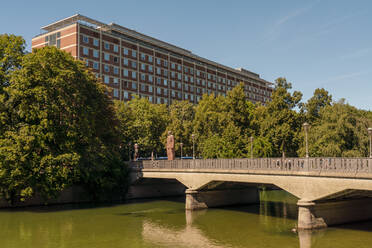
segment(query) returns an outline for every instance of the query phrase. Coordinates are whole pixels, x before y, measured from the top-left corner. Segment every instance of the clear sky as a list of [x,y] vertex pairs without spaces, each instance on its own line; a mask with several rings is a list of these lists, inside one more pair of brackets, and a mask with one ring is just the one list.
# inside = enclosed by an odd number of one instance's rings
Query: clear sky
[[368,110],[372,110],[372,0],[314,0],[310,1],[290,0],[253,1],[245,0],[147,0],[100,0],[81,0],[47,1],[41,0],[29,1],[23,0],[11,1],[3,0],[0,5],[0,33],[11,33],[23,36],[27,42],[27,49],[30,50],[31,38],[40,33],[40,27],[77,13],[108,23],[113,22],[192,51],[198,55],[235,68],[242,67],[257,73],[263,78],[272,82],[279,77],[286,77],[293,85],[293,89],[301,91],[305,100],[312,96],[314,89],[323,87],[331,93],[335,100],[343,98],[352,105]]

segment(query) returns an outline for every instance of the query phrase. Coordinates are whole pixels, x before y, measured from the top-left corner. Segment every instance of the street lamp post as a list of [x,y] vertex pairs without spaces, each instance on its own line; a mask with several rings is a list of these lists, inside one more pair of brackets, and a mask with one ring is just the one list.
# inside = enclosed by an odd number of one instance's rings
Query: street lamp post
[[181,141],[180,145],[181,151],[181,159],[182,161],[183,151],[183,143]]
[[369,157],[372,158],[372,128],[370,127],[369,129],[368,127],[369,141],[370,154]]
[[253,141],[254,137],[252,136],[250,137],[251,147],[251,159],[253,159]]
[[303,125],[303,126],[305,133],[305,138],[306,154],[306,158],[309,158],[308,143],[308,130],[310,126],[306,121]]
[[193,159],[195,159],[195,134],[192,134],[193,149]]

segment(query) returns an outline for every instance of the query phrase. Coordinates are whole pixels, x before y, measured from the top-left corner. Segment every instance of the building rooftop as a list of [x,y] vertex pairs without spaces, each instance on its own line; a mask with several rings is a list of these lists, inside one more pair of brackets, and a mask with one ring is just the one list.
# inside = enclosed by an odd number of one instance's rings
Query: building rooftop
[[75,14],[75,15],[68,17],[45,26],[40,28],[46,32],[37,36],[39,36],[62,28],[70,25],[74,23],[79,23],[93,28],[112,33],[118,33],[126,35],[134,38],[140,40],[153,44],[159,47],[163,48],[191,57],[195,58],[225,69],[230,71],[234,71],[255,79],[269,86],[274,84],[272,83],[260,78],[258,74],[250,71],[243,68],[239,68],[235,69],[221,64],[204,58],[192,53],[191,51],[184,49],[166,42],[157,39],[128,28],[122,26],[115,23],[106,24],[102,22],[93,19],[80,14]]

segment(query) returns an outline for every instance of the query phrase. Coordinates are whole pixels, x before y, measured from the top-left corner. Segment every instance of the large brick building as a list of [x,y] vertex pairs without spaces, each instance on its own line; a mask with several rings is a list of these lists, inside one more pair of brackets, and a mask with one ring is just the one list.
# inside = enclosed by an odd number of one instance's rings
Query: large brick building
[[257,74],[241,68],[234,69],[198,56],[189,51],[113,23],[106,24],[81,15],[77,14],[70,17],[42,27],[43,33],[32,39],[32,48],[39,48],[45,46],[55,46],[68,52],[77,59],[85,61],[87,66],[101,78],[103,82],[113,89],[110,94],[114,99],[123,100],[129,100],[135,95],[146,97],[153,103],[170,103],[174,100],[187,100],[194,103],[198,102],[204,93],[220,95],[224,95],[240,82],[244,82],[247,98],[253,102],[265,102],[270,101],[272,92],[271,83],[260,78]]

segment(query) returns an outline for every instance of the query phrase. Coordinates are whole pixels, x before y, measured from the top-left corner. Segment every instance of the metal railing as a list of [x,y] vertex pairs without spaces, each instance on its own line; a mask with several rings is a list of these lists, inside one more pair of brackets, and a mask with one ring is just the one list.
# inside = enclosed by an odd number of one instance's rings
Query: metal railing
[[130,162],[131,168],[138,171],[158,171],[160,172],[169,171],[205,172],[236,173],[261,174],[296,175],[321,176],[343,177],[364,178],[372,178],[372,158],[345,158],[323,157],[318,158],[264,158],[248,159],[214,159],[176,160],[170,161],[164,160],[134,161]]

